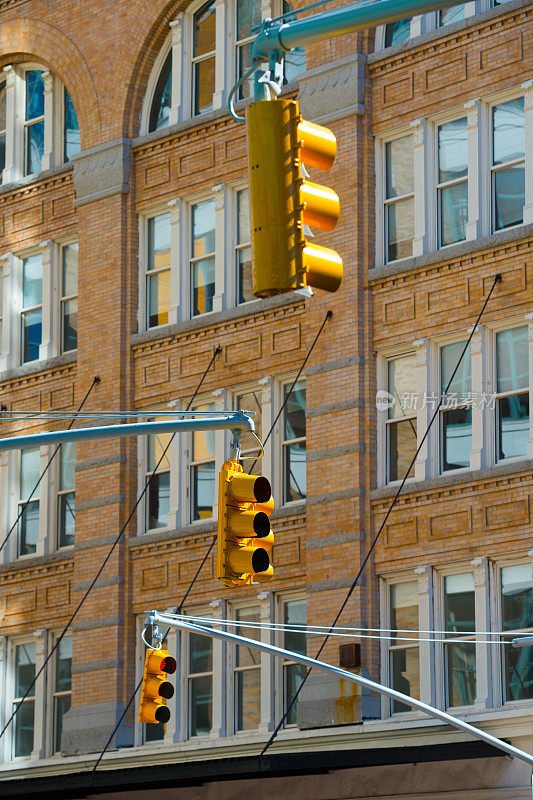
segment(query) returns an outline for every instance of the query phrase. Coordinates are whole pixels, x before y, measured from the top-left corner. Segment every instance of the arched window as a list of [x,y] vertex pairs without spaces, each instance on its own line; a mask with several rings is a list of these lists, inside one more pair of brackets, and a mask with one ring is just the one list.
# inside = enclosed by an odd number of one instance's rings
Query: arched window
[[171,105],[172,87],[172,50],[170,50],[165,60],[157,81],[153,97],[150,111],[149,128],[149,132],[159,130],[169,125],[169,114]]
[[215,0],[210,0],[194,14],[193,21],[192,95],[192,112],[193,116],[212,110],[213,106],[213,95],[215,88],[215,53],[216,49],[215,26]]
[[66,89],[64,89],[64,113],[63,117],[64,123],[63,135],[64,141],[64,161],[68,161],[75,153],[79,152],[81,148],[80,143],[80,133],[77,115],[70,95]]
[[409,40],[410,34],[411,18],[407,18],[396,22],[387,24],[385,28],[385,47],[389,47]]
[[5,166],[6,136],[6,83],[2,82],[0,85],[0,180],[1,178],[1,174]]

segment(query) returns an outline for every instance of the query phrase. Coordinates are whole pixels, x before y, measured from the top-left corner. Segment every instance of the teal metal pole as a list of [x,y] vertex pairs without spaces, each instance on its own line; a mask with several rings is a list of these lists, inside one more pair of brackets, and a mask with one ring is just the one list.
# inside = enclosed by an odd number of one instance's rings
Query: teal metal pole
[[445,8],[457,5],[457,0],[440,0],[436,2],[431,0],[379,0],[369,3],[358,3],[298,20],[286,22],[272,22],[265,20],[262,29],[253,42],[252,59],[264,62],[273,51],[288,51],[294,48],[336,36],[390,22],[441,8]]
[[184,431],[227,430],[253,432],[255,429],[253,419],[244,412],[238,411],[204,418],[169,420],[64,430],[0,439],[0,451],[38,447],[50,444],[60,444],[68,442],[87,441],[98,439],[145,435],[161,433],[172,433]]

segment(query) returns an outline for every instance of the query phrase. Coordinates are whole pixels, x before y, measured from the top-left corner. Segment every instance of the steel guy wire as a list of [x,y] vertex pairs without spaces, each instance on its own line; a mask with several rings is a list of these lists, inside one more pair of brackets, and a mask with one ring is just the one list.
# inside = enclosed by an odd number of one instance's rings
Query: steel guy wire
[[[94,587],[122,537],[135,513],[141,501],[155,476],[158,468],[165,456],[175,436],[175,432],[170,438],[160,458],[142,490],[127,518],[96,574],[59,636],[36,674],[0,732],[0,740],[31,691],[40,676],[44,671],[48,663],[59,646],[66,633],[86,599]],[[188,407],[192,404],[217,355],[221,352],[222,348],[218,346],[215,350],[211,359],[197,387]]]
[[[488,294],[446,387],[428,424],[421,441],[398,488],[361,565],[331,626],[330,631],[334,629],[358,583],[372,554],[390,515],[404,487],[410,472],[426,440],[430,430],[439,413],[440,409],[458,370],[495,288],[502,279],[501,274],[498,273]],[[260,755],[264,755],[273,742],[295,704],[311,671],[309,667],[290,703],[263,749]],[[318,659],[328,641],[329,633],[327,633],[315,657]]]
[[[52,463],[61,446],[59,443],[54,450],[45,467],[26,501],[23,504],[20,509],[17,517],[0,546],[0,553],[8,541],[13,531],[14,531],[41,482]],[[89,396],[93,388],[100,383],[101,379],[97,376],[95,376],[80,405],[78,411],[82,408]],[[69,430],[76,420],[81,418],[74,414],[68,427]]]

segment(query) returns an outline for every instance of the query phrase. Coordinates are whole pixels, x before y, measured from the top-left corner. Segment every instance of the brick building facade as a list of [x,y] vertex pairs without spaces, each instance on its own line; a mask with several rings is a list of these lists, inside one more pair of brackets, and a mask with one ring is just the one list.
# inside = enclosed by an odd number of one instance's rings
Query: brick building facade
[[[533,687],[530,651],[489,642],[495,633],[533,630],[532,544],[533,430],[529,413],[533,372],[532,239],[533,223],[533,102],[531,0],[474,0],[392,25],[327,41],[292,54],[285,65],[286,95],[298,96],[304,116],[335,130],[339,155],[326,181],[341,197],[342,216],[334,233],[316,239],[342,253],[345,280],[337,293],[255,300],[251,295],[245,128],[227,113],[227,94],[248,60],[252,26],[287,9],[275,1],[84,3],[0,0],[0,290],[0,403],[16,418],[0,420],[0,437],[66,427],[70,420],[28,419],[34,412],[135,411],[152,420],[161,411],[186,409],[212,359],[193,409],[254,409],[262,437],[269,431],[329,309],[332,313],[266,445],[262,468],[274,490],[275,578],[267,584],[231,591],[215,580],[213,556],[208,557],[186,601],[190,614],[247,622],[328,624],[334,619],[421,439],[497,274],[502,275],[439,414],[365,573],[339,621],[354,636],[329,640],[322,657],[338,665],[340,643],[361,642],[361,672],[465,718],[531,752]],[[0,741],[0,780],[4,794],[135,797],[144,789],[167,786],[176,797],[292,794],[320,798],[501,798],[530,797],[528,767],[405,708],[314,674],[265,758],[257,758],[300,683],[301,667],[185,635],[168,638],[179,664],[168,729],[139,726],[133,706],[124,717],[96,774],[90,773],[142,674],[144,611],[178,607],[217,530],[215,477],[229,450],[227,434],[179,435],[157,467],[165,438],[113,439],[62,447],[32,498],[30,494],[54,448],[0,452],[0,538],[10,535],[0,553],[0,721],[7,721],[84,595],[153,471],[157,475],[65,637]],[[314,655],[322,637],[263,631],[273,642]]]

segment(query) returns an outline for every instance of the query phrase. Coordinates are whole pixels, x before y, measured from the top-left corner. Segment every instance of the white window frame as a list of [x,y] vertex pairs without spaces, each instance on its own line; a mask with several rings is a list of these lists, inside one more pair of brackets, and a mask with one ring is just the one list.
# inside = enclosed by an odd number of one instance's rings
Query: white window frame
[[[46,702],[47,711],[46,716],[46,751],[49,756],[60,756],[60,751],[55,749],[56,727],[55,729],[56,719],[55,709],[56,707],[56,698],[61,697],[68,696],[72,697],[72,676],[71,679],[71,689],[67,691],[56,691],[55,687],[56,685],[57,667],[59,647],[54,653],[52,658],[47,668],[48,680]],[[49,637],[49,645],[50,649],[55,645],[61,632],[59,630],[50,632]],[[68,636],[64,637],[73,639],[73,635],[69,634]]]
[[[23,764],[44,756],[45,712],[45,685],[44,676],[42,673],[34,685],[33,694],[26,699],[33,698],[34,708],[34,732],[32,753],[28,756],[14,757],[14,725],[11,724],[4,739],[3,749],[0,745],[0,754],[3,750],[5,763]],[[16,699],[14,696],[16,647],[25,644],[35,644],[36,663],[35,668],[36,675],[44,662],[46,647],[46,631],[40,630],[29,634],[15,636],[7,638],[6,659],[6,683],[3,707],[5,720],[10,719]]]
[[[532,141],[533,125],[533,115],[531,111],[533,100],[533,81],[529,81],[530,86],[524,84],[520,87],[514,87],[491,96],[487,99],[485,116],[486,136],[488,140],[487,151],[487,167],[488,171],[487,182],[487,193],[486,230],[487,234],[510,230],[516,230],[528,222],[533,222],[533,212],[528,216],[528,196],[532,191],[528,184],[528,176],[531,180],[532,172],[533,153],[528,148],[528,144]],[[498,165],[493,165],[493,109],[501,104],[522,97],[524,98],[524,156]],[[500,229],[495,229],[495,184],[494,177],[495,173],[501,170],[524,162],[525,182],[525,192],[522,222],[515,225]]]
[[[212,715],[212,730],[215,726],[217,715],[221,709],[221,696],[217,696],[217,682],[215,678],[217,672],[215,668],[216,646],[216,640],[209,638],[212,649],[212,670],[200,673],[190,673],[190,634],[181,636],[181,660],[183,665],[182,676],[182,684],[181,697],[185,700],[181,704],[181,716],[180,720],[182,735],[182,739],[194,742],[202,742],[211,738],[211,733],[191,735],[191,713],[192,709],[191,698],[191,679],[199,677],[211,677]],[[204,607],[189,612],[196,616],[209,616],[214,618],[218,615],[213,614],[213,609]],[[222,660],[218,666],[218,672],[224,669]]]
[[[434,475],[447,475],[470,471],[472,467],[472,452],[474,448],[474,426],[475,404],[473,400],[456,404],[456,408],[472,407],[472,444],[470,452],[470,461],[469,466],[451,470],[443,470],[443,453],[442,420],[443,414],[450,409],[444,403],[439,410],[438,420],[435,421],[435,434],[433,438],[435,451],[434,456]],[[469,332],[464,330],[462,337],[460,332],[455,332],[446,336],[439,337],[434,341],[435,355],[434,362],[436,366],[434,378],[435,382],[435,394],[437,404],[441,396],[441,390],[442,348],[451,344],[464,343],[468,342]],[[481,394],[478,386],[474,387],[474,371],[472,363],[472,346],[471,349],[471,394],[476,397]],[[466,353],[462,362],[468,357]],[[431,410],[432,414],[436,405]]]
[[251,214],[250,217],[250,238],[245,242],[239,242],[238,239],[238,196],[239,192],[249,190],[249,186],[247,182],[240,182],[229,185],[228,201],[227,204],[228,208],[226,217],[231,225],[230,235],[228,236],[229,246],[227,257],[229,268],[226,282],[228,287],[228,302],[235,306],[243,306],[254,300],[245,300],[242,304],[239,300],[239,286],[240,282],[239,269],[239,252],[252,247]]
[[[416,234],[417,195],[416,187],[414,134],[411,125],[405,125],[388,132],[386,135],[376,137],[375,149],[376,165],[376,205],[375,209],[376,223],[378,234],[376,238],[376,265],[393,264],[400,263],[414,254],[391,261],[387,260],[387,232],[385,207],[402,199],[406,199],[412,196],[415,207],[415,228],[413,232],[413,247]],[[413,162],[414,190],[412,194],[401,195],[390,200],[386,199],[386,146],[389,142],[413,135]]]
[[[285,712],[285,676],[286,668],[299,663],[289,659],[280,658],[276,659],[277,665],[276,676],[279,689],[275,706],[275,715],[280,720]],[[302,601],[306,603],[306,620],[308,611],[308,599],[304,590],[295,590],[294,592],[282,593],[276,597],[275,614],[279,624],[284,624],[284,608],[287,603],[297,601]],[[277,634],[278,646],[284,648],[284,632],[281,628]],[[289,724],[285,724],[283,728],[294,731],[298,729],[297,722]]]
[[[228,735],[248,738],[260,729],[262,717],[262,703],[263,661],[261,657],[261,651],[253,651],[258,654],[259,664],[244,666],[237,666],[237,644],[231,644],[227,649],[227,670],[229,678],[227,682],[227,698],[226,703],[228,712],[226,725]],[[237,673],[258,670],[260,678],[259,699],[259,719],[257,728],[238,730],[236,722],[237,712],[237,698],[236,687]],[[259,620],[261,623],[261,602],[257,597],[251,596],[246,600],[242,600],[232,605],[230,618],[237,622],[238,612],[247,609],[256,609]],[[252,638],[250,631],[243,629],[241,636]],[[236,626],[233,631],[238,631]],[[263,636],[261,631],[259,637]]]
[[[285,408],[279,421],[272,433],[269,442],[272,454],[266,463],[271,462],[272,487],[273,497],[280,497],[279,506],[290,507],[296,504],[306,502],[306,498],[291,501],[285,500],[285,479],[284,456],[285,446],[290,442],[307,441],[307,421],[306,425],[306,437],[292,440],[284,440],[284,430]],[[296,376],[290,373],[276,375],[273,394],[276,401],[275,408],[279,409],[284,401],[286,387],[290,388]],[[306,385],[306,409],[307,407],[307,382],[305,376],[300,376],[299,381]],[[267,421],[263,415],[265,429]],[[269,423],[267,431],[268,432],[272,423]],[[265,448],[265,459],[268,453]],[[306,448],[306,460],[307,458],[307,446]]]
[[[55,498],[55,502],[51,501],[49,509],[50,531],[53,532],[53,541],[50,542],[50,549],[59,550],[66,552],[72,549],[74,545],[60,545],[60,524],[61,520],[60,507],[60,498],[74,491],[76,497],[76,486],[74,482],[74,489],[61,489],[61,471],[62,445],[61,445],[51,469],[46,472],[50,474],[49,490],[51,498]],[[51,447],[51,452],[55,450],[55,445]]]
[[[75,353],[77,349],[67,350],[63,350],[64,319],[64,304],[78,298],[78,293],[71,295],[64,295],[63,276],[63,262],[64,252],[67,247],[79,243],[77,237],[73,237],[64,240],[58,241],[54,261],[57,265],[57,270],[52,270],[58,274],[53,275],[53,287],[54,293],[57,284],[58,302],[58,309],[57,320],[53,326],[54,332],[54,338],[57,343],[57,350],[58,354],[69,353]],[[79,284],[79,249],[78,251],[78,286]]]

